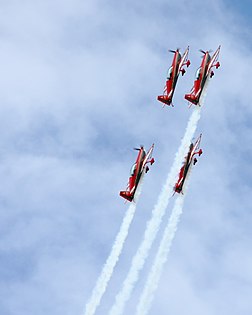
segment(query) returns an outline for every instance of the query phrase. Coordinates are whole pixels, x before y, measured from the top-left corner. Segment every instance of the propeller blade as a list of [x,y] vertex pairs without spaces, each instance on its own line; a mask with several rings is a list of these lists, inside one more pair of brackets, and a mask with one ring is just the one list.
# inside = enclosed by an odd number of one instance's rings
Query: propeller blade
[[176,51],[174,50],[169,50],[169,52],[176,53]]
[[206,52],[204,50],[200,49],[199,51],[204,54],[206,54]]
[[142,145],[140,145],[140,148],[133,148],[134,150],[138,150],[139,151],[145,147]]

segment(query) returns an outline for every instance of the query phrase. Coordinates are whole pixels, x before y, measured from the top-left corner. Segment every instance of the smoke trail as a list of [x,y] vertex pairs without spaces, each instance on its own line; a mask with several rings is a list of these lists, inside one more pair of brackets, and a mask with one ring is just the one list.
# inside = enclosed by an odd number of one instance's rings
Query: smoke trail
[[117,262],[118,262],[123,246],[128,234],[129,228],[134,216],[137,202],[141,193],[144,174],[141,179],[137,190],[135,194],[135,203],[132,202],[127,211],[125,215],[119,231],[117,235],[110,254],[105,264],[93,290],[91,297],[87,303],[85,309],[85,315],[93,315],[100,303],[102,297],[106,290],[109,281],[112,275]]
[[158,286],[159,281],[163,270],[163,268],[168,256],[172,242],[176,232],[180,217],[182,213],[183,206],[185,195],[180,194],[177,198],[166,228],[153,264],[142,294],[138,305],[136,315],[147,315],[150,308],[153,300],[154,294]]
[[[187,179],[184,184],[184,194],[180,194],[177,198],[174,205],[172,212],[160,243],[159,248],[157,253],[149,275],[147,280],[142,294],[138,303],[136,315],[147,315],[152,303],[154,296],[156,290],[163,270],[163,268],[168,256],[172,242],[176,232],[180,217],[182,213],[184,201],[187,190],[191,169],[191,167],[188,171]],[[200,99],[200,106],[202,107],[204,103],[207,90],[209,82],[209,79],[207,79],[204,90]],[[198,116],[199,121],[200,116]]]
[[171,169],[169,173],[165,184],[162,189],[157,202],[153,210],[151,219],[148,221],[142,242],[139,247],[132,261],[131,267],[123,284],[121,291],[117,294],[115,302],[110,311],[109,315],[118,315],[122,314],[126,303],[130,297],[135,284],[138,280],[139,274],[144,264],[157,233],[164,214],[169,202],[169,200],[173,194],[173,188],[180,168],[188,149],[197,127],[197,124],[200,118],[201,107],[198,106],[194,108],[188,123],[185,133]]

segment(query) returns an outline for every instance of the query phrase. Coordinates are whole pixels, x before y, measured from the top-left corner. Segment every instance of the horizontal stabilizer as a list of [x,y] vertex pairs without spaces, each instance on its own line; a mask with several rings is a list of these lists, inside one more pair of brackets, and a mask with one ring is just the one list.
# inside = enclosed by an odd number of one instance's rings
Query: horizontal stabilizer
[[185,97],[185,99],[192,103],[196,105],[198,104],[198,100],[194,94],[186,94]]
[[166,95],[160,95],[162,96],[158,96],[157,99],[159,101],[167,105],[171,105],[171,98],[170,98]]
[[134,196],[133,194],[128,191],[120,191],[120,196],[131,202],[133,200]]

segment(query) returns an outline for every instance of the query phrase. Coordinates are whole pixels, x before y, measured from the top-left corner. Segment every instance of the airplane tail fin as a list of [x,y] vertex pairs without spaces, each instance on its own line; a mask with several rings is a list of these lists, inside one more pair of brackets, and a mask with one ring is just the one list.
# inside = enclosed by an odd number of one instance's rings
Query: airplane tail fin
[[166,95],[161,95],[157,97],[157,100],[165,104],[166,105],[171,105],[171,99]]
[[185,99],[194,104],[197,105],[197,99],[195,95],[193,94],[185,94]]
[[178,194],[182,193],[183,195],[182,190],[182,189],[181,185],[176,184],[174,188],[174,192],[173,196],[175,193],[180,193]]
[[134,195],[128,191],[120,191],[120,196],[127,200],[128,201],[132,202]]

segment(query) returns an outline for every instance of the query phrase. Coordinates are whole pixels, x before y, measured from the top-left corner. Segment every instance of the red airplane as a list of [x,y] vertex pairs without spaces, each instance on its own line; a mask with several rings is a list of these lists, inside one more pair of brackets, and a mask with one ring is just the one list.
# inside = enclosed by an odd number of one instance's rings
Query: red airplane
[[195,79],[193,88],[191,90],[190,94],[185,94],[185,99],[195,105],[199,105],[200,107],[200,98],[204,89],[205,84],[207,80],[210,76],[210,79],[214,74],[213,70],[211,69],[215,66],[217,70],[220,66],[220,63],[218,62],[218,58],[220,50],[220,45],[211,58],[209,51],[206,51],[200,50],[204,55],[202,60],[201,65],[196,72],[196,79]]
[[134,198],[138,185],[142,176],[145,170],[145,174],[149,171],[149,167],[145,164],[149,163],[152,165],[154,162],[154,158],[151,158],[154,147],[154,143],[150,148],[147,153],[145,151],[143,146],[140,146],[142,147],[134,149],[139,151],[136,161],[133,165],[131,169],[130,174],[128,185],[126,189],[126,191],[120,191],[120,196],[131,202]]
[[173,96],[178,78],[181,71],[182,75],[183,76],[186,71],[183,67],[185,64],[187,67],[190,65],[190,61],[188,60],[189,46],[188,46],[182,57],[178,48],[176,51],[172,50],[169,51],[175,54],[174,55],[174,56],[171,67],[168,70],[167,75],[166,86],[165,84],[163,95],[157,97],[158,100],[163,103],[167,105],[172,105],[173,107],[172,100]]
[[187,156],[186,156],[184,164],[181,168],[179,173],[179,177],[177,183],[175,184],[174,191],[178,193],[182,193],[183,195],[183,186],[187,177],[189,171],[193,163],[194,166],[197,162],[197,159],[194,157],[197,153],[199,156],[203,153],[202,149],[199,149],[202,134],[200,134],[200,135],[194,144],[192,143],[191,142]]

